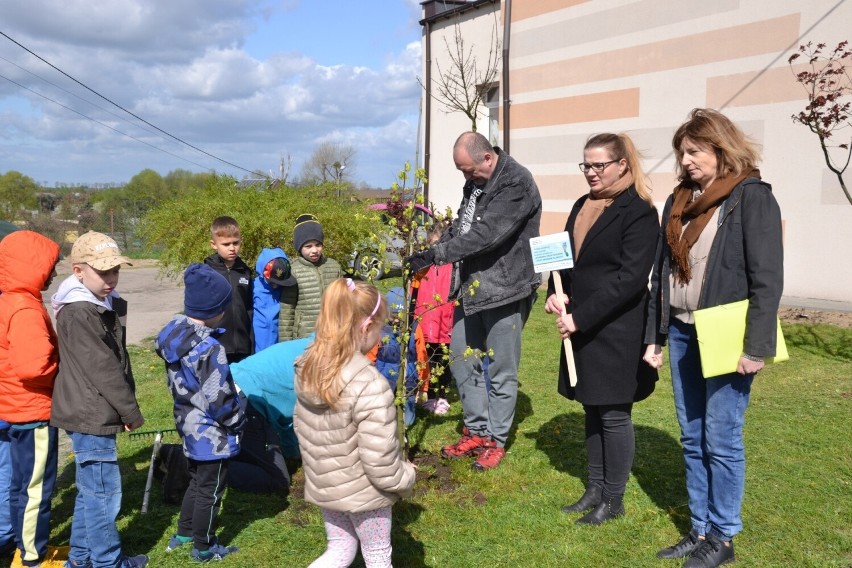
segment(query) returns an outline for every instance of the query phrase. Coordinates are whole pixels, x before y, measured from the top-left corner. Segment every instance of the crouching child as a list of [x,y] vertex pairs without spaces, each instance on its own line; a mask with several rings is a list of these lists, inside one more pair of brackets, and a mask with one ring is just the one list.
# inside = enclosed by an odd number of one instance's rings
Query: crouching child
[[192,541],[191,558],[197,562],[219,560],[239,549],[218,544],[215,534],[217,517],[228,476],[228,459],[240,453],[239,435],[244,428],[246,420],[244,408],[231,377],[225,350],[216,337],[225,331],[216,328],[232,299],[232,290],[229,282],[208,265],[191,264],[184,273],[185,294],[184,315],[176,315],[158,335],[155,344],[156,352],[165,361],[169,388],[173,397],[176,428],[182,440],[183,450],[189,461],[190,482],[183,499],[176,534],[169,540],[168,553]]

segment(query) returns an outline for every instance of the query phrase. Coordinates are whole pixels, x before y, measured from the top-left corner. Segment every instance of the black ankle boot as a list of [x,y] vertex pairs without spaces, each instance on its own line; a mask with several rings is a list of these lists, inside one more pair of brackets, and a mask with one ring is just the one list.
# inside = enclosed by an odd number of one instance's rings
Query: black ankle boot
[[584,512],[593,508],[600,503],[602,495],[602,486],[595,484],[589,484],[586,488],[584,493],[577,502],[571,505],[566,505],[561,508],[561,512],[568,514]]
[[610,520],[624,515],[623,500],[623,495],[613,496],[603,495],[600,503],[592,510],[576,521],[577,524],[583,524],[598,525]]

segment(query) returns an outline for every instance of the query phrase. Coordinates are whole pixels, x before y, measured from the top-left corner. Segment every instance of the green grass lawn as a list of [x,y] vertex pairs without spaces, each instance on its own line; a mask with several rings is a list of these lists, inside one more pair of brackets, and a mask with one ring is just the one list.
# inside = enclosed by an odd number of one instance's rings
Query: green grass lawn
[[[539,301],[525,330],[515,431],[500,469],[482,474],[471,471],[469,459],[446,462],[435,457],[442,445],[458,437],[461,407],[454,397],[452,412],[446,417],[421,417],[410,434],[423,463],[415,496],[394,506],[394,566],[402,567],[680,566],[677,562],[656,560],[655,551],[676,541],[689,528],[683,468],[668,371],[663,372],[654,395],[634,408],[637,454],[625,500],[627,516],[599,527],[578,526],[558,509],[582,494],[585,472],[582,408],[555,393],[559,340]],[[852,566],[852,447],[849,424],[852,414],[852,331],[824,325],[785,325],[791,360],[766,368],[755,381],[745,429],[748,463],[743,532],[735,541],[740,566]],[[227,566],[306,566],[324,550],[325,536],[320,511],[299,497],[303,476],[297,473],[292,495],[253,495],[228,491],[220,515],[220,541],[239,546],[242,550],[222,563]],[[167,554],[163,551],[176,526],[178,507],[162,504],[156,483],[149,514],[139,514],[153,437],[132,439],[121,434],[119,444],[124,483],[124,503],[119,523],[126,552],[150,554],[152,567],[189,565],[188,550]],[[139,397],[147,421],[143,429],[173,428],[171,405],[161,361],[148,349],[131,349]],[[74,496],[72,467],[65,467],[54,500],[54,544],[67,543]]]

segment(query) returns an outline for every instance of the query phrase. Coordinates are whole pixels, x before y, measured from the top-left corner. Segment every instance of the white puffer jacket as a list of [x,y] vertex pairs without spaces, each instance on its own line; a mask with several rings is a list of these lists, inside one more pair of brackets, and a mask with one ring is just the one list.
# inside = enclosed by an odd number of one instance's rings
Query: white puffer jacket
[[411,494],[415,479],[414,465],[403,460],[397,433],[397,416],[393,394],[386,380],[363,354],[357,353],[342,369],[343,388],[337,406],[333,409],[318,398],[305,394],[300,387],[299,369],[296,370],[295,387],[297,399],[294,415],[294,427],[300,446],[305,474],[305,500],[326,509],[345,512],[364,512],[392,505],[397,499]]

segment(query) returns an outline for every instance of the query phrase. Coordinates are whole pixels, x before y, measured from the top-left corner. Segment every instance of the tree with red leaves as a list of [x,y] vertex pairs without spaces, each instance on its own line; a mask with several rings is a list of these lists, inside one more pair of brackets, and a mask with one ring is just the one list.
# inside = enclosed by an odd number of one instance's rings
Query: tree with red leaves
[[[830,52],[824,42],[814,45],[810,42],[799,47],[798,52],[789,57],[788,62],[797,80],[807,92],[808,102],[804,110],[792,116],[793,121],[803,124],[818,136],[825,161],[829,169],[835,174],[848,201],[852,205],[852,198],[843,178],[843,174],[849,165],[852,157],[852,145],[845,140],[852,140],[849,132],[841,133],[843,129],[852,128],[850,117],[852,110],[852,78],[848,67],[852,64],[852,52],[847,41],[842,41]],[[797,71],[793,64],[803,57],[807,60],[806,69]],[[841,134],[845,138],[839,143],[833,143],[834,134]]]

